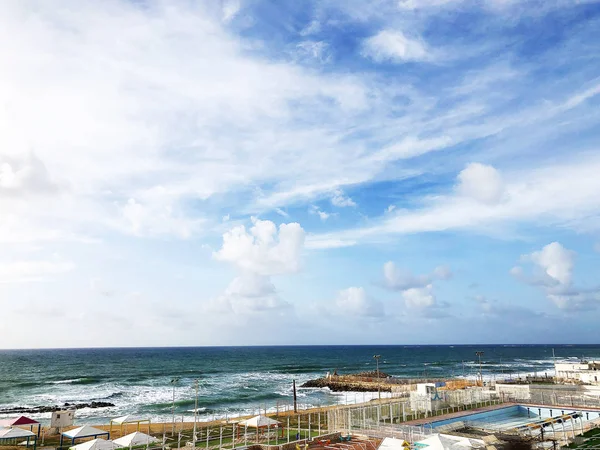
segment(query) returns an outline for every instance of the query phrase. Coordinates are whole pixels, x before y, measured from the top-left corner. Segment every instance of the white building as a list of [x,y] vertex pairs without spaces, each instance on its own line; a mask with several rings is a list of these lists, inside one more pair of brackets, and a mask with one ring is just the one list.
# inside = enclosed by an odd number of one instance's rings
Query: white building
[[588,384],[600,384],[599,380],[600,374],[600,361],[582,361],[578,363],[569,363],[565,362],[559,363],[555,363],[555,370],[557,381],[578,382]]

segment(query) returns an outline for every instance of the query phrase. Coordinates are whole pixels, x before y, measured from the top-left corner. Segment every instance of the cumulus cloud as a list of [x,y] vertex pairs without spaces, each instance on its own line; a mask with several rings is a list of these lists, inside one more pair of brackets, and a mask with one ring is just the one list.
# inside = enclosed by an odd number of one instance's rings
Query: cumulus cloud
[[305,233],[302,227],[297,223],[281,224],[279,228],[271,221],[252,218],[253,226],[248,230],[242,225],[235,227],[223,235],[223,243],[221,249],[213,253],[213,257],[217,260],[231,263],[238,269],[262,275],[272,275],[299,271],[301,256],[304,245]]
[[428,286],[417,288],[410,288],[402,291],[402,296],[404,300],[407,307],[412,308],[427,308],[431,307],[435,305],[436,301],[435,297],[433,293],[433,287],[430,283]]
[[339,291],[335,302],[336,308],[336,312],[347,315],[363,317],[381,317],[385,315],[383,304],[380,301],[370,298],[362,287],[349,287],[349,288]]
[[401,291],[413,288],[423,288],[430,284],[436,280],[444,280],[450,278],[452,275],[450,268],[446,266],[437,266],[431,274],[416,275],[407,270],[397,267],[395,263],[390,260],[383,265],[384,281],[384,286],[391,290]]
[[446,280],[452,277],[452,273],[449,267],[445,266],[438,266],[429,274],[416,275],[407,270],[398,268],[393,262],[389,261],[383,265],[384,281],[383,285],[387,290],[399,291],[406,307],[410,309],[420,310],[424,317],[435,318],[441,317],[447,314],[443,312],[437,313],[424,313],[428,310],[437,310],[445,307],[445,304],[441,304],[437,302],[434,292],[434,281]]
[[332,198],[331,196],[331,201],[332,205],[339,207],[355,207],[356,203],[349,197],[344,194],[343,191],[338,189],[334,192]]
[[457,190],[460,195],[472,198],[480,202],[487,203],[496,203],[501,199],[503,192],[503,182],[500,174],[493,166],[477,163],[469,163],[467,167],[460,172],[457,178],[458,180]]
[[521,256],[521,263],[531,263],[534,270],[532,276],[526,273],[522,266],[515,266],[510,271],[511,275],[523,282],[541,288],[546,295],[558,308],[573,311],[596,308],[600,302],[600,287],[583,288],[575,286],[572,281],[572,273],[574,269],[575,252],[568,249],[558,242],[551,242],[540,250]]
[[299,271],[304,243],[304,231],[298,223],[281,224],[279,228],[271,221],[252,218],[253,226],[248,230],[242,225],[235,227],[224,234],[221,248],[212,254],[214,259],[229,263],[239,271],[239,275],[234,278],[222,294],[208,303],[205,308],[210,312],[245,314],[281,310],[292,306],[280,298],[271,276],[292,273]]
[[431,59],[431,52],[427,47],[425,43],[418,39],[410,38],[400,31],[392,30],[383,30],[376,34],[366,39],[363,44],[363,48],[362,52],[363,56],[370,58],[376,62],[383,62],[387,61],[396,62],[419,61],[426,61]]

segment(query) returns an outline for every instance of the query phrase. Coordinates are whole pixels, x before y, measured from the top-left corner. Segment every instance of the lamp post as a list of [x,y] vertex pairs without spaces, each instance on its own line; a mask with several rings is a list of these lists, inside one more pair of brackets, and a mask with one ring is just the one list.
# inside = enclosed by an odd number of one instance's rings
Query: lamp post
[[379,382],[380,384],[379,367],[379,360],[381,356],[382,355],[374,355],[373,357],[376,361],[376,369],[377,377],[378,395],[378,399],[381,400],[381,394],[380,387]]
[[173,388],[172,393],[172,436],[174,435],[175,423],[175,385],[179,380],[179,378],[174,378],[170,380]]
[[379,360],[381,357],[381,355],[374,355],[373,357],[376,361],[376,371],[378,380],[379,382],[379,365],[378,367]]
[[481,358],[484,354],[484,351],[476,351],[475,354],[479,358],[480,374],[481,384],[483,387],[483,383],[482,366]]
[[196,440],[196,428],[197,420],[198,400],[198,387],[199,383],[198,380],[195,380],[195,401],[194,418],[193,439],[194,448],[195,448]]

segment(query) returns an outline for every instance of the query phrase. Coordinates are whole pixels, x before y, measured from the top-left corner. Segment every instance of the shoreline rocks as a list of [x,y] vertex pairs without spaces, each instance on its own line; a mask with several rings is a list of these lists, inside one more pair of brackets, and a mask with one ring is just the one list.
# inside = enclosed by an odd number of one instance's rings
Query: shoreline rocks
[[89,408],[97,408],[114,407],[115,405],[109,402],[92,401],[91,403],[83,403],[79,404],[65,403],[64,405],[28,407],[19,407],[0,409],[0,414],[26,414],[45,413],[66,410]]

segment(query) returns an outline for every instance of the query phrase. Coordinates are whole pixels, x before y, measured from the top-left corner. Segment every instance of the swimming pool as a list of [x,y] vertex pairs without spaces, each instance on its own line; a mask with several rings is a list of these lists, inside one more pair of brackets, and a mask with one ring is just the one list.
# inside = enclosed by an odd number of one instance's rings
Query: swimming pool
[[[557,420],[562,416],[573,414],[577,422],[577,426],[582,423],[600,419],[600,410],[587,409],[523,405],[513,405],[507,407],[465,415],[448,419],[431,422],[428,426],[434,429],[443,427],[460,422],[476,427],[487,428],[501,431],[504,430],[513,429],[544,422],[545,420],[553,418]],[[565,423],[567,427],[570,426],[568,419]]]

